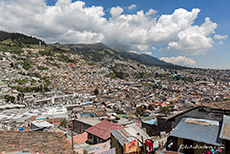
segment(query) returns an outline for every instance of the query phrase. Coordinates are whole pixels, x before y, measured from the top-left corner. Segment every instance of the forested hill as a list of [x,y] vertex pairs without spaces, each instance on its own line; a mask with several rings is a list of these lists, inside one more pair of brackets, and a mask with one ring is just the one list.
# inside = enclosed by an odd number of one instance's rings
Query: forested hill
[[35,45],[39,45],[39,42],[41,42],[41,45],[46,45],[46,43],[40,39],[34,38],[36,37],[28,36],[23,34],[17,33],[9,33],[4,31],[0,31],[0,43],[6,45],[16,45],[21,46],[26,44]]

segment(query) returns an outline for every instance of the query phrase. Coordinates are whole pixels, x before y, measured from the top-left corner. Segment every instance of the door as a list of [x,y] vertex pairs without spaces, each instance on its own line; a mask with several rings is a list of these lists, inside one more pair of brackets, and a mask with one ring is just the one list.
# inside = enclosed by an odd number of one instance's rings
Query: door
[[[193,147],[193,141],[192,140],[184,139],[184,146],[186,147],[187,144],[187,147],[191,147],[189,146]],[[184,153],[187,154],[194,154],[194,149],[192,148],[184,148]]]

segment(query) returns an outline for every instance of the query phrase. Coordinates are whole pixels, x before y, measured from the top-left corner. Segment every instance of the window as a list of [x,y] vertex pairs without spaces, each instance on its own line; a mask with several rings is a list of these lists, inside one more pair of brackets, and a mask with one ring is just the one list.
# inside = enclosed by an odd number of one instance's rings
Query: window
[[93,135],[92,137],[92,134],[88,134],[88,139],[92,139]]

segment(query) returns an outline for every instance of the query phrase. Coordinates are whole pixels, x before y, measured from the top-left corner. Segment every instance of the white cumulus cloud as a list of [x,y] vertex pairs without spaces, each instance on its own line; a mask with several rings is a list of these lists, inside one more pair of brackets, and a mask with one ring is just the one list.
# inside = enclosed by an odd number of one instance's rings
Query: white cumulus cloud
[[148,55],[152,55],[152,52],[148,51],[144,52],[143,53]]
[[193,59],[187,58],[183,56],[179,56],[177,57],[161,57],[160,60],[162,60],[166,62],[178,65],[187,66],[192,66],[196,64],[196,63]]
[[141,51],[147,50],[149,47],[148,45],[138,45],[138,49]]
[[118,6],[116,7],[112,7],[110,11],[110,13],[112,16],[112,18],[116,18],[120,16],[123,11],[124,11],[123,8],[122,8]]
[[212,32],[213,34],[215,29],[216,29],[217,25],[218,24],[214,23],[207,17],[205,20],[205,24],[204,22],[200,27],[198,26],[190,26],[184,30],[180,31],[177,35],[178,36],[178,40],[169,42],[167,50],[173,50],[177,51],[191,55],[197,55],[204,54],[206,53],[204,52],[213,47],[214,42],[213,39],[209,36]]
[[[164,44],[168,45],[167,49],[179,52],[185,55],[192,55],[205,54],[206,51],[213,47],[214,42],[210,35],[214,33],[217,26],[217,24],[212,22],[208,17],[202,25],[195,25],[194,22],[201,10],[196,8],[190,11],[181,8],[176,10],[171,14],[164,14],[159,16],[158,18],[153,16],[158,12],[152,9],[145,12],[142,10],[132,14],[125,14],[123,8],[119,6],[112,7],[108,13],[111,14],[111,18],[105,18],[106,12],[102,6],[93,6],[87,7],[83,1],[62,0],[58,0],[54,6],[46,6],[46,0],[0,0],[0,29],[11,32],[19,32],[38,37],[43,39],[48,43],[58,42],[63,43],[89,43],[102,42],[112,47],[119,47],[126,50],[133,51],[143,51],[155,44],[159,45]],[[136,8],[135,3],[128,8]]]
[[156,10],[150,9],[149,11],[145,13],[148,17],[150,15],[154,15],[158,12]]
[[127,8],[130,10],[132,10],[138,7],[134,4],[133,4]]
[[223,39],[227,39],[228,35],[223,35],[225,36],[219,35],[214,35],[214,39],[218,40]]

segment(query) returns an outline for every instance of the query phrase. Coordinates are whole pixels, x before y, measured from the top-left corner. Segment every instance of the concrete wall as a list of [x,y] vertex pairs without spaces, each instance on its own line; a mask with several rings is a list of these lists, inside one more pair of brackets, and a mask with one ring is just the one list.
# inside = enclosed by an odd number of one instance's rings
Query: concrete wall
[[73,120],[73,131],[79,134],[81,134],[85,132],[85,130],[93,126],[90,126],[92,125],[86,124],[85,123],[75,120]]
[[157,134],[159,132],[157,126],[158,125],[153,125],[142,122],[142,128],[145,128],[146,132],[149,136],[153,136]]
[[92,134],[88,133],[88,135],[87,139],[88,137],[87,142],[92,143],[94,142],[94,136]]
[[171,121],[167,121],[164,119],[160,117],[158,118],[157,119],[157,123],[158,129],[159,131],[163,131],[170,132],[172,129],[172,125]]
[[[177,146],[179,149],[180,145],[184,144],[183,143],[183,139],[182,138],[178,138],[177,141]],[[184,151],[182,148],[179,152],[183,153]]]
[[116,139],[112,136],[111,137],[111,148],[116,148],[116,154],[123,154],[123,148]]
[[[95,144],[102,143],[108,141],[108,139],[106,140],[102,139],[99,137],[92,134],[88,133],[88,138],[87,142],[92,143],[90,144]],[[91,139],[90,137],[91,135]]]
[[31,129],[38,129],[40,127],[35,126],[32,122],[31,124]]

